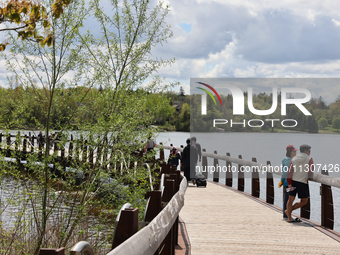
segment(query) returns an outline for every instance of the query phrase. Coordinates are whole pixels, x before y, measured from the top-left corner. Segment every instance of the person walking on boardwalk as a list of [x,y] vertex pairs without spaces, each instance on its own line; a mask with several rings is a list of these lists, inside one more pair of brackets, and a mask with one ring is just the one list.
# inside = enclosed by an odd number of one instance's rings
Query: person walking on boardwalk
[[175,146],[173,146],[172,151],[171,149],[170,154],[168,160],[168,164],[170,164],[172,166],[176,166],[176,169],[179,164],[179,160],[181,160],[181,157]]
[[[287,180],[289,189],[290,189],[289,194],[289,198],[287,204],[287,208],[285,212],[288,218],[286,222],[298,222],[302,221],[298,218],[294,219],[291,216],[292,211],[296,209],[300,208],[306,204],[307,204],[309,196],[309,191],[308,180],[309,176],[313,173],[314,169],[314,164],[313,160],[310,156],[311,150],[311,146],[307,145],[308,144],[304,144],[300,146],[300,153],[294,157],[291,161],[289,165],[287,176]],[[298,196],[301,200],[293,205],[295,198],[297,192]]]
[[285,212],[285,211],[287,208],[287,204],[289,196],[289,194],[286,189],[288,188],[287,176],[288,168],[292,158],[297,155],[296,154],[297,149],[292,145],[288,145],[286,148],[286,159],[285,157],[282,161],[282,173],[281,180],[279,184],[279,188],[283,186],[283,218],[286,219],[288,218]]
[[201,154],[202,156],[201,151],[201,146],[198,142],[197,144],[197,140],[196,137],[192,137],[191,139],[194,143],[197,149],[198,155],[198,159],[200,163],[201,161]]
[[186,140],[187,145],[184,149],[183,151],[181,165],[182,166],[184,171],[184,175],[186,178],[188,183],[195,175],[194,174],[197,160],[198,156],[198,152],[196,148],[196,146],[193,146],[193,142],[189,139]]
[[152,138],[151,133],[148,137],[148,139],[145,146],[144,151],[144,152],[148,152],[154,150],[154,149],[157,145],[155,140],[153,139]]

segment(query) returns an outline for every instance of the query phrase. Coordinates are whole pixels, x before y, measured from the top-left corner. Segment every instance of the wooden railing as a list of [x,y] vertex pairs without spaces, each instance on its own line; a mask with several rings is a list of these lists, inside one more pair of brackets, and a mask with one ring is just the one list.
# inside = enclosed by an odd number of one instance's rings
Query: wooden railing
[[[81,137],[75,141],[71,133],[70,139],[66,142],[64,146],[61,146],[60,140],[58,137],[54,138],[50,138],[50,148],[46,151],[50,154],[56,154],[60,163],[65,167],[70,165],[72,161],[78,161],[89,162],[91,166],[95,163],[94,158],[107,157],[108,151],[103,151],[101,146],[98,146],[97,150],[95,153],[92,145],[91,147],[87,140]],[[14,157],[22,160],[26,159],[29,154],[36,153],[39,155],[39,159],[45,153],[46,147],[46,138],[36,136],[29,133],[29,135],[20,135],[20,131],[16,135],[0,133],[0,151],[2,151],[4,156],[9,157],[16,156]]]
[[[101,142],[88,142],[93,139],[89,136],[89,141],[81,136],[74,140],[72,133],[70,136],[70,140],[62,141],[58,138],[50,138],[50,147],[46,150],[45,138],[32,135],[22,135],[18,132],[16,135],[0,133],[0,151],[2,156],[9,158],[12,162],[16,162],[21,167],[30,159],[29,155],[36,155],[34,163],[41,162],[43,157],[46,152],[50,155],[53,155],[49,164],[53,173],[59,178],[63,178],[67,175],[66,171],[60,171],[54,167],[54,163],[58,163],[58,166],[66,170],[67,167],[76,168],[79,163],[88,163],[89,167],[97,167],[106,168],[109,170],[120,168],[114,165],[114,157],[118,154],[122,154],[121,150],[114,150],[112,146],[108,146],[108,138],[106,137],[102,138]],[[143,156],[144,148],[140,148],[130,155],[123,155],[123,167],[120,166],[122,173],[122,168],[127,169],[132,169],[136,166],[134,164],[137,159],[138,158]],[[134,161],[127,162],[130,156],[134,156]],[[82,181],[78,178],[76,178],[76,184]]]
[[[172,150],[172,146],[167,146],[159,145],[160,149],[158,162],[162,165],[158,171],[150,168],[148,164],[143,164],[149,173],[150,189],[146,196],[148,200],[146,210],[144,214],[144,222],[138,222],[138,208],[132,208],[127,205],[122,209],[117,217],[114,235],[112,245],[112,251],[107,255],[120,254],[150,254],[173,255],[175,251],[175,247],[178,242],[179,220],[179,213],[184,204],[184,195],[186,190],[187,184],[186,178],[181,176],[180,171],[164,162],[164,149]],[[17,162],[24,160],[29,153],[37,153],[40,155],[45,152],[42,138],[31,136],[12,135],[8,134],[5,136],[0,133],[0,148],[7,157],[15,158]],[[86,161],[94,165],[94,150],[87,146],[87,140],[75,141],[71,135],[71,139],[68,143],[68,149],[64,147],[58,148],[58,142],[54,141],[51,153],[58,155],[59,161],[63,161],[65,167],[71,164],[72,160]],[[92,255],[94,254],[90,244],[82,240],[70,249],[70,254],[79,255]],[[61,247],[56,249],[41,248],[40,255],[65,255],[65,248]],[[138,229],[140,225],[145,225],[139,232]],[[82,149],[82,156],[76,152]],[[6,138],[6,142],[2,144],[3,138]],[[99,148],[95,153],[101,153]],[[141,148],[140,156],[144,153]],[[182,151],[181,147],[178,151]]]
[[[258,163],[255,157],[251,161],[242,159],[241,155],[236,158],[230,156],[230,153],[226,153],[226,156],[222,155],[218,155],[216,151],[213,153],[207,153],[205,149],[203,149],[202,156],[202,167],[208,167],[208,158],[213,159],[215,167],[220,165],[218,160],[225,161],[226,171],[225,185],[231,187],[233,186],[233,179],[237,177],[237,189],[240,191],[244,191],[244,172],[242,172],[242,167],[248,166],[251,170],[251,195],[256,198],[260,198],[260,187],[259,174],[261,171],[265,174],[266,182],[266,202],[270,204],[274,204],[274,191],[273,174],[281,176],[281,172],[275,172],[269,160],[266,164]],[[340,178],[330,177],[326,171],[322,171],[322,174],[314,173],[310,178],[310,180],[321,184],[320,190],[321,200],[321,226],[331,229],[334,229],[334,209],[332,191],[332,187],[340,188]],[[300,209],[300,216],[307,219],[310,219],[310,203],[309,199],[307,204]],[[213,172],[213,182],[219,182],[219,172]],[[233,171],[231,167],[232,163],[237,164],[237,171]],[[204,173],[207,178],[207,172]]]

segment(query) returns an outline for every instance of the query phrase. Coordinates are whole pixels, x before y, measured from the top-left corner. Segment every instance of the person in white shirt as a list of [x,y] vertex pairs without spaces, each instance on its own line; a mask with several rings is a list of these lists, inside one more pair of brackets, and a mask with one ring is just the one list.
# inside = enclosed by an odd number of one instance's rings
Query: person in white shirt
[[[304,144],[300,146],[300,153],[294,157],[291,161],[289,165],[287,176],[288,188],[293,190],[289,191],[289,198],[287,204],[287,208],[285,212],[288,218],[286,222],[301,222],[300,218],[293,219],[291,216],[292,211],[296,209],[300,208],[306,204],[307,204],[309,196],[309,191],[308,180],[309,176],[313,173],[314,169],[314,164],[313,160],[310,156],[311,150],[311,146],[307,145],[308,144]],[[301,200],[293,205],[297,192],[300,199]]]

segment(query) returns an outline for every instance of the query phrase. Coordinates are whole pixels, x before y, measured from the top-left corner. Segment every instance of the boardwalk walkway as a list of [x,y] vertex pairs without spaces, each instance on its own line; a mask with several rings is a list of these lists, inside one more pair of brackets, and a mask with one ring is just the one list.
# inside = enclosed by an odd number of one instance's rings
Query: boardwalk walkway
[[207,188],[191,186],[186,190],[185,199],[185,204],[180,213],[180,216],[185,223],[191,245],[191,255],[230,254],[300,254],[339,254],[340,250],[340,243],[311,226],[306,223],[288,223],[282,219],[281,213],[263,205],[246,196],[235,191],[210,182],[208,182]]

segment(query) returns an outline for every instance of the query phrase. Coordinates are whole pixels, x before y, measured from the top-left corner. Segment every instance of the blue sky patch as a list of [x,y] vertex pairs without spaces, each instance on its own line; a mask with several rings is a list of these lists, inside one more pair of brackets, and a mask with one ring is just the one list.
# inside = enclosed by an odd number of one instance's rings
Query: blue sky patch
[[182,23],[181,22],[180,27],[186,31],[188,34],[191,30],[191,28],[192,24]]

